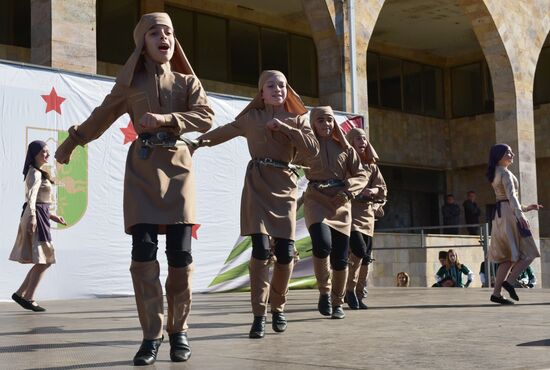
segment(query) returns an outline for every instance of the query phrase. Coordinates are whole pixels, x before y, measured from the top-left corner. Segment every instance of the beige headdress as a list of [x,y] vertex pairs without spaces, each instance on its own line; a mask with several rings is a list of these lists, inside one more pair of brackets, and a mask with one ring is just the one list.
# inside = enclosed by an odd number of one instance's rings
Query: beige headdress
[[[367,147],[365,151],[365,155],[361,158],[363,162],[371,163],[375,163],[379,161],[379,157],[369,140],[367,143]],[[353,128],[348,132],[346,136],[349,142],[353,143],[354,139],[359,136],[367,136],[364,130],[360,128]]]
[[320,106],[312,109],[310,113],[310,126],[314,127],[316,119],[321,116],[326,115],[331,115],[334,119],[334,126],[332,134],[332,138],[336,140],[344,148],[348,148],[351,146],[346,139],[344,134],[338,123],[336,121],[333,110],[330,106]]
[[[145,47],[145,35],[148,30],[157,25],[165,25],[173,28],[172,21],[167,13],[159,12],[144,14],[136,26],[133,33],[134,40],[136,47],[117,76],[116,83],[128,86],[130,86],[134,77],[135,72]],[[177,72],[184,74],[195,74],[181,46],[175,37],[174,54],[170,61],[171,65],[171,70]]]
[[[286,82],[287,80],[282,72],[274,70],[265,70],[260,74],[258,85],[258,94],[254,98],[236,117],[237,118],[242,116],[252,109],[265,109],[265,105],[262,98],[262,89],[264,85],[271,77],[278,76],[282,76]],[[293,89],[287,82],[287,97],[284,103],[285,111],[301,115],[307,112],[307,110],[298,94]]]

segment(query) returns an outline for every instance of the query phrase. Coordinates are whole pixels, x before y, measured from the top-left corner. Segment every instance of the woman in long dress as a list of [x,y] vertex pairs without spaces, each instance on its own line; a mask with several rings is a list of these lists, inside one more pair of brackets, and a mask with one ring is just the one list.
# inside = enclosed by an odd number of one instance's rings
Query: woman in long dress
[[11,260],[26,264],[34,264],[19,289],[12,295],[12,299],[24,308],[35,312],[46,311],[43,307],[39,306],[34,300],[35,291],[45,272],[55,261],[55,252],[50,233],[50,220],[66,225],[64,218],[50,213],[50,209],[52,201],[52,180],[49,173],[44,169],[50,156],[49,150],[45,142],[36,140],[30,143],[27,152],[23,172],[25,184],[25,202],[18,230],[17,238],[9,258]]
[[492,224],[491,239],[488,251],[489,260],[498,264],[493,293],[489,299],[493,302],[503,304],[512,304],[514,303],[501,295],[501,288],[505,289],[513,300],[519,300],[513,285],[520,273],[527,268],[535,258],[541,256],[529,229],[529,222],[525,217],[524,212],[541,209],[543,205],[535,204],[525,206],[520,203],[518,196],[518,180],[508,168],[513,163],[514,153],[508,144],[497,144],[491,147],[488,167],[486,175],[494,190],[496,198],[496,209]]

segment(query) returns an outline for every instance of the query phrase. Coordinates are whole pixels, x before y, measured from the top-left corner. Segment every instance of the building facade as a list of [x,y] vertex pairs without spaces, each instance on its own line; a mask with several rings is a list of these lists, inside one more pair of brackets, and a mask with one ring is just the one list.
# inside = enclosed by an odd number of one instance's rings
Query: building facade
[[80,72],[114,76],[133,48],[132,31],[141,14],[153,11],[166,11],[172,16],[178,38],[207,91],[250,97],[255,94],[257,78],[262,69],[280,69],[289,77],[289,81],[309,105],[328,104],[339,110],[363,114],[367,119],[370,139],[381,157],[381,167],[391,191],[386,215],[377,225],[382,228],[439,225],[445,194],[452,193],[461,204],[468,190],[475,190],[485,221],[495,197],[484,175],[490,145],[499,142],[509,143],[517,155],[512,170],[519,178],[521,203],[528,204],[538,202],[549,206],[538,214],[531,212],[528,216],[536,235],[550,237],[550,186],[547,181],[550,170],[550,64],[550,0],[526,0],[519,2],[505,2],[498,0],[359,0],[353,1],[313,0],[7,0],[0,5],[0,59],[43,65]]

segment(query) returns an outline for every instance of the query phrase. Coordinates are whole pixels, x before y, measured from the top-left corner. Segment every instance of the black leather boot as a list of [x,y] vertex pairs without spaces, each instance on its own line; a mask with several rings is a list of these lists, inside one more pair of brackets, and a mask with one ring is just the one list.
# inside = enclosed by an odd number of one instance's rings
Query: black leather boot
[[283,332],[286,330],[287,326],[287,321],[283,312],[273,312],[272,315],[272,327],[275,332]]
[[368,309],[368,306],[362,301],[363,300],[358,298],[358,308],[361,309]]
[[345,318],[345,314],[343,309],[342,306],[334,306],[336,307],[332,307],[332,313],[331,318],[334,319],[341,319]]
[[254,316],[254,320],[250,330],[249,337],[250,338],[263,338],[265,335],[265,329],[266,317],[264,316]]
[[169,334],[170,348],[170,357],[172,362],[182,362],[186,361],[190,358],[191,354],[191,350],[188,342],[187,333],[181,332],[182,333]]
[[138,351],[134,357],[133,361],[135,366],[142,366],[149,365],[153,364],[156,360],[157,354],[158,354],[158,350],[162,342],[164,337],[158,339],[150,340],[144,339]]
[[318,310],[322,315],[327,316],[331,316],[332,314],[332,309],[331,298],[329,294],[320,294],[318,304]]
[[351,291],[347,290],[346,292],[345,299],[345,303],[346,301],[350,309],[355,310],[359,309],[359,301],[354,291]]

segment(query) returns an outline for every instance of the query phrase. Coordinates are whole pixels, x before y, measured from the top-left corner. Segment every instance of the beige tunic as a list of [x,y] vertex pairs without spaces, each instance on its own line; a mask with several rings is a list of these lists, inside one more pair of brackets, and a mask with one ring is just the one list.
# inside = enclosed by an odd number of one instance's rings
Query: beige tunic
[[320,139],[320,150],[318,155],[308,161],[308,167],[305,171],[306,176],[309,181],[322,181],[332,179],[344,180],[344,187],[336,187],[324,190],[319,190],[309,184],[304,196],[304,217],[307,228],[316,223],[325,223],[330,227],[344,234],[349,236],[351,231],[351,202],[347,202],[336,209],[332,202],[333,197],[342,190],[354,197],[365,187],[367,180],[366,173],[355,150],[349,146],[345,148],[331,138],[327,140]]
[[[319,145],[304,114],[300,116],[284,111],[273,111],[272,107],[268,105],[265,109],[251,109],[232,123],[219,127],[200,137],[200,139],[211,140],[207,145],[212,146],[217,145],[238,136],[242,136],[246,138],[250,155],[254,159],[268,158],[284,162],[292,162],[299,156],[301,158],[316,155],[319,149]],[[295,230],[297,187],[297,177],[290,169],[278,168],[266,165],[258,164],[251,160],[247,167],[241,201],[241,235],[263,234],[278,238],[295,240]],[[289,127],[281,126],[281,130],[277,132],[270,131],[264,125],[273,118],[277,118]]]
[[523,212],[526,208],[520,204],[518,197],[518,180],[508,169],[502,166],[498,166],[495,170],[495,177],[492,184],[496,197],[496,201],[509,200],[501,203],[500,218],[497,213],[492,221],[491,238],[488,253],[490,261],[499,263],[509,261],[515,262],[521,259],[529,259],[541,256],[532,237],[522,237],[519,233],[517,223],[519,218],[523,217]]
[[[208,104],[207,96],[196,76],[171,72],[169,64],[159,65],[145,57],[145,63],[136,73],[131,87],[116,84],[111,92],[84,123],[69,130],[71,137],[81,146],[99,137],[120,116],[125,113],[129,114],[133,122],[137,122],[144,113],[149,112],[165,115],[166,124],[157,131],[167,131],[177,135],[195,131],[206,132],[211,126],[214,113]],[[195,223],[195,188],[190,149],[185,145],[179,145],[175,148],[153,148],[148,159],[139,158],[140,141],[136,140],[130,146],[127,157],[124,187],[124,210],[125,232],[130,234],[132,225],[143,223],[163,225]],[[140,129],[135,125],[138,135]]]
[[375,210],[383,206],[387,197],[387,189],[386,184],[378,166],[375,164],[371,164],[363,163],[363,167],[367,173],[368,185],[362,190],[369,189],[378,188],[378,193],[374,196],[375,204],[371,201],[360,200],[360,197],[352,199],[352,231],[358,231],[364,234],[372,237],[374,233],[375,215]]
[[53,244],[51,242],[38,240],[38,230],[31,235],[27,231],[32,216],[36,216],[36,203],[42,203],[51,204],[52,200],[51,198],[52,186],[50,181],[42,177],[41,172],[31,166],[25,178],[25,198],[27,205],[21,217],[15,244],[8,259],[22,263],[45,264],[51,264],[55,263],[55,256]]

